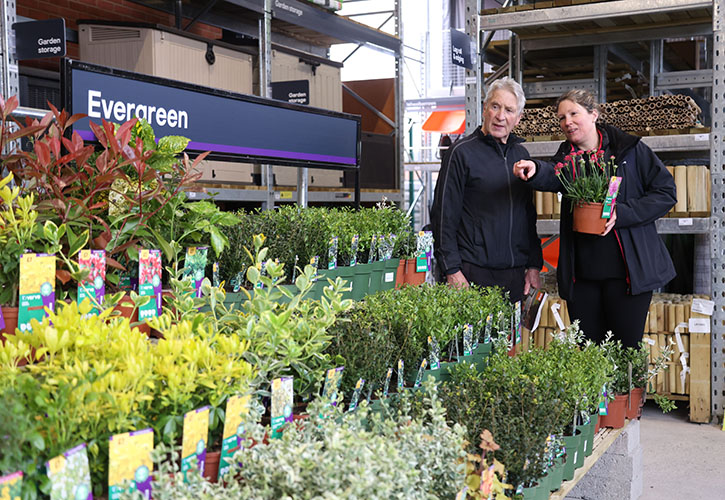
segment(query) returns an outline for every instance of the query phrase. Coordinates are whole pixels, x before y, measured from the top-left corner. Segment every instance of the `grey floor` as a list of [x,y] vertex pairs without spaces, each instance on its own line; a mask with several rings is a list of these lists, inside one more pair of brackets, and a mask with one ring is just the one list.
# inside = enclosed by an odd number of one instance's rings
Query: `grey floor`
[[644,475],[642,500],[708,500],[725,498],[725,434],[721,426],[689,423],[687,416],[687,402],[677,402],[679,409],[664,415],[653,402],[648,401],[644,409],[641,421],[641,441],[643,449]]

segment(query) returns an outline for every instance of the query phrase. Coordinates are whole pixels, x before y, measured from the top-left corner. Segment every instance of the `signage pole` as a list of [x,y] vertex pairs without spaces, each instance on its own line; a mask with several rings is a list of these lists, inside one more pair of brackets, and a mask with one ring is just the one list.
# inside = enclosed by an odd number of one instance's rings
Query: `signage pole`
[[2,72],[2,85],[0,89],[4,99],[8,99],[12,95],[19,95],[19,77],[18,66],[11,41],[13,34],[12,27],[16,20],[15,0],[0,0],[1,17],[2,25],[0,28],[1,43],[0,48],[2,58],[0,63]]
[[[264,0],[264,12],[259,21],[259,55],[260,93],[260,97],[271,98],[272,94],[271,87],[271,58],[272,60],[271,38],[272,0]],[[268,210],[274,208],[273,170],[271,165],[263,163],[262,168],[263,184],[266,188],[266,200],[263,204],[263,209]]]

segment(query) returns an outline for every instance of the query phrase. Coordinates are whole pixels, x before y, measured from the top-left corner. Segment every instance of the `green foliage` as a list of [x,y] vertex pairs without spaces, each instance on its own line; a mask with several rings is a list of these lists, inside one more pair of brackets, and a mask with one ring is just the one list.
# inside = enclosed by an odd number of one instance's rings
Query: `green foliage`
[[[232,498],[253,498],[257,500],[332,498],[363,499],[450,499],[462,488],[465,477],[465,453],[463,449],[463,432],[460,426],[447,424],[434,387],[430,387],[425,402],[425,412],[419,417],[411,416],[404,402],[395,414],[384,408],[382,414],[373,414],[364,402],[356,412],[343,414],[341,407],[332,408],[327,401],[316,401],[310,405],[310,419],[287,428],[281,438],[250,447],[250,439],[234,458],[243,465],[223,483],[213,485],[195,477],[188,486],[168,476],[175,468],[175,460],[160,462],[158,478],[154,485],[154,498],[173,500],[192,497],[203,499]],[[245,426],[248,437],[259,443],[268,429],[254,423]]]
[[665,396],[658,394],[654,394],[654,399],[655,403],[659,406],[663,413],[667,413],[677,408],[676,403]]

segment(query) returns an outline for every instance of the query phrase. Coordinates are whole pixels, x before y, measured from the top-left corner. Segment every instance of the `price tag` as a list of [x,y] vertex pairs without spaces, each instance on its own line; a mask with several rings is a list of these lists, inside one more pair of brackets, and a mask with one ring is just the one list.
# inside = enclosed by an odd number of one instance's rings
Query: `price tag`
[[706,318],[690,318],[688,328],[690,333],[710,333],[710,319]]
[[693,312],[706,315],[707,316],[712,316],[714,309],[714,302],[710,300],[695,298],[692,300],[691,311]]
[[709,134],[695,134],[694,140],[697,141],[709,141]]
[[291,200],[293,196],[291,191],[278,191],[280,192],[275,192],[275,199],[280,200]]
[[476,77],[474,76],[472,77],[466,77],[465,80],[465,84],[467,85],[471,85],[476,84]]
[[693,224],[693,219],[691,218],[682,218],[678,220],[678,225],[682,227],[683,226],[692,226]]

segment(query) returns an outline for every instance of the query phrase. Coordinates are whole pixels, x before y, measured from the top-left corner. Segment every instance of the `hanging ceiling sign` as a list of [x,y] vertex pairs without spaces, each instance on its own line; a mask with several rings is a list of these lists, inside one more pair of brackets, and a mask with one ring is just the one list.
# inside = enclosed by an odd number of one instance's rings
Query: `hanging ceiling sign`
[[14,23],[12,26],[15,31],[16,49],[16,55],[17,59],[22,60],[65,56],[66,50],[65,20],[61,18],[55,19]]
[[187,150],[200,152],[211,151],[213,158],[270,164],[339,169],[359,168],[360,116],[352,115],[215,89],[69,60],[63,60],[62,85],[63,107],[71,113],[80,113],[88,116],[73,125],[73,130],[78,132],[85,141],[96,141],[88,121],[100,123],[102,119],[121,124],[135,117],[146,119],[154,129],[156,136],[179,135],[190,139]]
[[456,65],[471,69],[474,67],[474,59],[477,52],[474,41],[465,33],[454,29],[450,29],[451,45],[451,51],[452,63]]
[[272,98],[274,99],[292,103],[308,105],[309,103],[309,80],[294,80],[296,81],[271,82],[272,94]]

